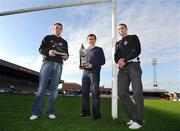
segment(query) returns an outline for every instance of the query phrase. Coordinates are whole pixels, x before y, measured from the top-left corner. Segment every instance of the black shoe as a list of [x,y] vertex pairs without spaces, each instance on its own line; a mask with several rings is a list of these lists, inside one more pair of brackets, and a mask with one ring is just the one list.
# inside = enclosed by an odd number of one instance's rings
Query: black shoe
[[89,114],[85,114],[81,113],[80,116],[81,117],[86,117],[91,115]]

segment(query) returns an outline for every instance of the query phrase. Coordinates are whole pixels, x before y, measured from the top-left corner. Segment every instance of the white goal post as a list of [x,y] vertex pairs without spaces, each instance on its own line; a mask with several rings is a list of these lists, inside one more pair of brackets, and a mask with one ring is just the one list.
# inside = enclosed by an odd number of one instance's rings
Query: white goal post
[[117,31],[116,33],[117,25],[117,0],[83,0],[76,2],[60,3],[52,4],[45,6],[41,6],[28,8],[22,9],[12,10],[10,11],[0,12],[0,16],[5,16],[10,15],[23,13],[37,11],[52,9],[68,7],[78,6],[92,4],[96,4],[100,3],[111,2],[112,4],[112,118],[115,119],[118,117],[117,112],[118,105],[117,88],[117,66],[115,62],[114,61],[114,57],[113,59],[115,48],[115,44],[117,40]]

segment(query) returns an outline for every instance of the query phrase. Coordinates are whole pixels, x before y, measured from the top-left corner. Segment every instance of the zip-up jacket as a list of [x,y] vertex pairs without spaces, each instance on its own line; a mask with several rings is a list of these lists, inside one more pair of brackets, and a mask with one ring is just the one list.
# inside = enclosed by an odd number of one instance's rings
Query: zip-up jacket
[[140,42],[137,36],[135,35],[129,35],[124,37],[120,40],[121,41],[116,42],[115,50],[114,59],[117,64],[119,62],[117,61],[121,58],[124,58],[126,63],[128,63],[128,61],[133,60],[131,59],[137,58],[138,63],[139,62],[139,58],[138,56],[140,55],[141,51],[141,47]]
[[68,54],[69,56],[68,50],[68,46],[67,41],[62,38],[63,37],[58,37],[54,35],[48,35],[46,36],[45,36],[41,43],[40,47],[39,48],[40,55],[41,53],[43,56],[43,61],[47,60],[60,63],[63,64],[63,61],[62,56],[58,55],[54,56],[53,57],[49,56],[49,51],[51,50],[55,50],[59,51],[57,49],[57,45],[59,49],[60,47],[63,53],[64,52]]

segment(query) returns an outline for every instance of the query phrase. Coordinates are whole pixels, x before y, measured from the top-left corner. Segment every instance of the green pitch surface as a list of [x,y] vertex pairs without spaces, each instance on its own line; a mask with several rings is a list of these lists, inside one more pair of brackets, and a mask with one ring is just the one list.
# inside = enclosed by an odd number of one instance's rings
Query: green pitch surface
[[[56,114],[57,118],[51,121],[47,116],[45,109],[41,116],[37,119],[33,121],[30,121],[29,118],[31,114],[31,109],[35,96],[33,95],[4,94],[0,94],[0,131],[129,131],[128,126],[124,123],[128,121],[128,120],[120,103],[118,109],[118,119],[112,120],[111,113],[111,99],[105,98],[101,98],[101,105],[102,119],[95,120],[90,117],[86,118],[80,118],[79,115],[81,111],[81,97],[75,97],[59,96],[57,100],[56,107]],[[145,123],[143,127],[138,131],[180,131],[180,102],[165,101],[151,100],[145,100]],[[43,105],[46,110],[47,106],[47,96]]]

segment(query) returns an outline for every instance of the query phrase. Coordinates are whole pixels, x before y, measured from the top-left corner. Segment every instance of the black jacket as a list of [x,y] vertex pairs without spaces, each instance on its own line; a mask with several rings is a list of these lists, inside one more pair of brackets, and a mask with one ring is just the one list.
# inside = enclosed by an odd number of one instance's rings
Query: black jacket
[[49,51],[52,50],[57,50],[57,47],[54,45],[58,45],[63,51],[64,52],[68,54],[69,56],[68,50],[68,46],[67,41],[60,37],[56,37],[55,35],[49,35],[45,36],[41,43],[40,47],[39,48],[40,55],[41,53],[43,56],[43,61],[46,60],[52,61],[55,62],[62,63],[63,65],[63,61],[61,56],[59,55],[57,55],[53,57],[49,56]]
[[115,50],[114,59],[117,64],[119,62],[117,61],[121,58],[124,58],[125,59],[125,63],[126,62],[133,59],[137,57],[138,61],[139,61],[139,57],[138,56],[140,55],[141,51],[141,47],[140,42],[137,36],[135,35],[129,35],[125,37],[124,37],[119,41],[116,43]]

